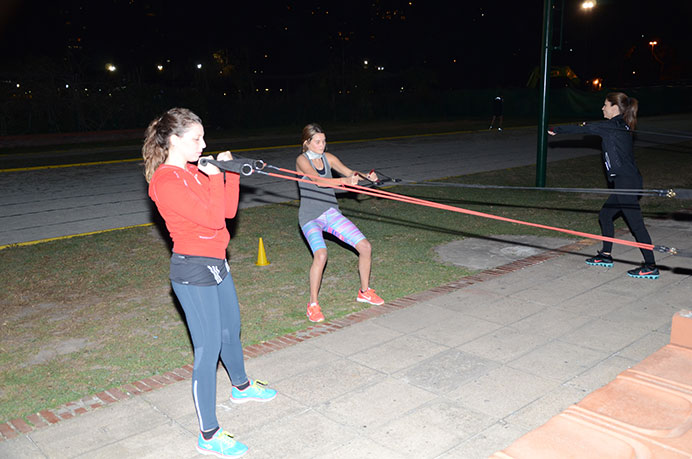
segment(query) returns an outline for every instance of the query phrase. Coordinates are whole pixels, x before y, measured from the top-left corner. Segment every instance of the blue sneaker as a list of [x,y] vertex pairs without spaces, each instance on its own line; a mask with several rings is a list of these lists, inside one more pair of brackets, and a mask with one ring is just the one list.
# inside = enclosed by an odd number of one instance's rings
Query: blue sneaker
[[234,403],[243,403],[251,401],[267,402],[274,399],[277,394],[276,390],[266,388],[267,383],[259,380],[250,380],[251,385],[242,391],[233,386],[230,399]]
[[598,251],[598,255],[586,259],[586,264],[594,266],[602,266],[610,268],[614,265],[612,256],[608,254],[603,253],[602,251]]
[[633,269],[626,272],[630,277],[639,278],[658,279],[660,275],[658,268],[654,265],[649,265],[645,264],[640,268]]
[[204,455],[213,455],[220,458],[237,458],[243,456],[248,451],[248,447],[242,443],[234,440],[233,436],[222,429],[219,429],[210,440],[205,440],[202,434],[199,435],[198,444],[196,448],[198,452]]

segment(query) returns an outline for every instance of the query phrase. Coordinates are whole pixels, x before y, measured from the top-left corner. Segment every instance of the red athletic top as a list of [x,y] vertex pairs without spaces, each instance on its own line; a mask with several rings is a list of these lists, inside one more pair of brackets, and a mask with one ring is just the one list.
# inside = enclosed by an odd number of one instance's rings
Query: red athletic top
[[188,164],[186,169],[162,163],[156,170],[149,184],[149,195],[156,204],[159,211],[165,222],[174,244],[173,251],[180,254],[225,259],[230,236],[226,226],[225,219],[235,217],[237,211],[239,195],[239,173],[226,173],[226,183],[224,183],[224,173],[208,176],[198,170],[197,166]]

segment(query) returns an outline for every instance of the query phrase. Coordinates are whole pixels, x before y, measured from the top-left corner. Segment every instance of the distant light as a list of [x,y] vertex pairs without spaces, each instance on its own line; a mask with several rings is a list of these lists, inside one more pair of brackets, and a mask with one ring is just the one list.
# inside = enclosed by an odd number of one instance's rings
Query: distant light
[[19,82],[18,84],[17,82],[16,87],[19,88],[20,86]]
[[590,10],[596,6],[596,1],[594,0],[586,0],[581,4],[581,8],[585,10]]
[[69,88],[69,84],[65,84],[65,87],[66,89]]
[[115,72],[116,70],[116,66],[111,63],[107,63],[105,67],[107,71],[111,72]]
[[269,92],[269,88],[265,88],[265,92]]
[[157,70],[159,71],[163,71],[163,65],[159,65],[161,64],[157,65]]
[[649,45],[653,47],[654,46],[658,44],[657,41],[651,41],[650,40]]
[[377,69],[379,71],[383,71],[384,69],[384,67],[382,66],[378,66]]
[[635,73],[636,75],[636,71],[632,71],[633,76]]
[[368,65],[368,60],[367,59],[363,61],[363,63],[364,65]]
[[202,64],[198,63],[199,64],[196,64],[197,69],[201,69],[202,68]]

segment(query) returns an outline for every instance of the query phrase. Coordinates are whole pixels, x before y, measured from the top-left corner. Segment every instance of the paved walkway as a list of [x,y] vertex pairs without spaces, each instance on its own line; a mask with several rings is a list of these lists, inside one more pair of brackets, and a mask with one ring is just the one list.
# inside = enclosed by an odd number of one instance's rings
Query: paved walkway
[[[597,248],[593,242],[583,241],[486,270],[452,284],[427,291],[246,349],[248,375],[267,380],[280,392],[276,400],[265,404],[232,405],[226,398],[230,388],[226,378],[220,371],[217,412],[222,425],[250,447],[249,458],[482,458],[498,452],[668,343],[673,314],[689,307],[692,294],[692,259],[665,255],[657,257],[663,273],[658,281],[631,279],[624,272],[640,259],[639,250],[616,246],[616,264],[612,269],[589,267],[582,260]],[[51,458],[196,457],[197,422],[191,398],[188,367],[95,396],[32,418],[38,423],[51,424],[34,429],[20,422],[0,425],[0,433],[11,438],[0,443],[0,458]],[[692,227],[687,219],[646,221],[654,240],[689,252],[692,247]]]

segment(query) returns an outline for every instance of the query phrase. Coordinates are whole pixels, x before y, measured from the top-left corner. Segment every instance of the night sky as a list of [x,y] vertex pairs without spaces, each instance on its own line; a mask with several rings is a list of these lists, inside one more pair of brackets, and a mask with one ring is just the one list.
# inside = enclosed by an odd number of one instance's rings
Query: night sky
[[[378,0],[362,1],[283,1],[265,0],[256,2],[151,0],[63,0],[41,1],[4,0],[0,9],[0,51],[3,57],[0,71],[7,73],[15,63],[39,56],[60,58],[68,53],[79,58],[83,65],[99,70],[109,61],[125,71],[151,72],[157,64],[184,66],[209,63],[217,52],[231,65],[269,76],[303,75],[361,64],[364,60],[394,75],[414,68],[433,69],[441,87],[524,86],[532,69],[539,64],[543,1],[465,1],[451,2]],[[692,12],[692,1],[601,0],[589,14],[579,9],[581,1],[565,0],[562,50],[553,52],[553,65],[569,65],[580,76],[604,75],[612,81],[622,78],[632,65],[656,66],[648,42],[657,40],[656,54],[665,65],[666,80],[691,79],[692,37],[689,26],[674,27],[677,18],[689,22]],[[555,18],[555,44],[559,37],[559,11]]]

